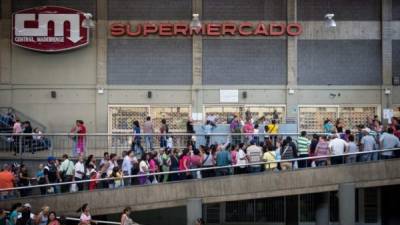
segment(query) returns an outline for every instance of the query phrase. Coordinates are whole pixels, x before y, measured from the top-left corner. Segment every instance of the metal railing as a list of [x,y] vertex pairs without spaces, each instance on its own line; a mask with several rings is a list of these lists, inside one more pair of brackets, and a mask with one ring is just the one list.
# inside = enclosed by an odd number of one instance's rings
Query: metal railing
[[[362,152],[348,153],[343,154],[339,155],[329,155],[298,158],[282,160],[276,160],[268,162],[264,162],[248,163],[244,165],[235,165],[219,166],[207,167],[192,169],[176,171],[158,172],[125,176],[117,179],[124,179],[145,177],[154,176],[176,174],[188,173],[200,171],[214,170],[216,171],[226,169],[231,169],[245,166],[247,167],[262,166],[281,163],[295,163],[299,161],[320,161],[329,160],[335,157],[339,157],[345,159],[346,157],[379,154],[386,152],[393,154],[395,152],[400,150],[400,148],[394,148],[390,149],[376,150]],[[3,192],[20,190],[38,188],[52,187],[64,185],[78,184],[81,183],[98,182],[116,180],[116,178],[112,177],[102,178],[86,180],[75,181],[65,182],[28,186],[0,189],[0,193]],[[324,167],[329,166],[329,164],[322,166],[316,166],[316,168],[320,168]],[[361,162],[372,161],[376,161],[374,160],[361,160]],[[133,187],[137,185],[128,185],[124,187]],[[348,164],[343,162],[337,165]]]
[[260,144],[264,139],[272,137],[298,136],[298,133],[260,134],[226,133],[171,133],[165,134],[155,133],[147,134],[143,133],[139,134],[128,133],[114,134],[99,133],[91,134],[58,133],[28,134],[22,134],[0,133],[0,157],[4,156],[13,155],[22,157],[27,154],[36,154],[37,157],[49,156],[60,157],[65,154],[72,156],[77,156],[80,150],[84,156],[93,155],[100,158],[104,152],[114,153],[121,156],[123,151],[134,150],[139,153],[153,149],[158,149],[161,147],[184,148],[191,144],[197,145],[196,146],[216,143],[220,144],[224,143],[229,139],[233,144],[248,143],[250,139],[256,139]]

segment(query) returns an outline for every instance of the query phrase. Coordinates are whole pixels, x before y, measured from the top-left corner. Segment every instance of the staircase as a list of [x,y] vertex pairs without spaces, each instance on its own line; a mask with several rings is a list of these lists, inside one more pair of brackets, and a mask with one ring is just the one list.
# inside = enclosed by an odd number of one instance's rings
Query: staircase
[[[8,114],[11,113],[15,119],[19,119],[21,122],[26,121],[30,121],[31,124],[33,128],[39,128],[44,134],[46,131],[46,127],[42,124],[34,119],[21,112],[18,111],[13,108],[9,107],[0,107],[0,150],[6,150],[15,149],[9,145],[13,145],[17,144],[11,141],[12,136],[10,135],[3,135],[5,134],[9,134],[13,133],[13,130],[12,123],[10,123],[10,118]],[[35,145],[36,146],[32,146],[37,150],[43,149],[42,147]]]

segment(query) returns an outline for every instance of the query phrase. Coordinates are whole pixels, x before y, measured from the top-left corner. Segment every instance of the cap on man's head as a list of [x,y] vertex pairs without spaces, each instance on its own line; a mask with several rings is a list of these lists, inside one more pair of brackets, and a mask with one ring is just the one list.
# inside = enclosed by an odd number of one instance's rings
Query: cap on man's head
[[48,162],[53,161],[57,160],[56,159],[55,157],[51,156],[50,155],[47,159]]
[[25,203],[23,206],[27,208],[32,208],[30,204],[29,203]]

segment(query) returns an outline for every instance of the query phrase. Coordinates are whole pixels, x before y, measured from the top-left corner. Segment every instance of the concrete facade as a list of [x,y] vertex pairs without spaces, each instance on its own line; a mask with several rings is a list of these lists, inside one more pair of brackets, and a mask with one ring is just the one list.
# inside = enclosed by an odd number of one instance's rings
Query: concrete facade
[[[397,75],[400,67],[398,62],[400,35],[400,7],[397,1],[385,0],[352,1],[352,5],[344,0],[331,1],[319,0],[259,0],[255,1],[237,0],[222,1],[200,0],[185,1],[137,0],[101,0],[86,2],[76,0],[64,1],[1,0],[0,37],[0,107],[14,107],[46,125],[50,132],[67,132],[77,118],[86,121],[89,132],[108,132],[107,105],[190,105],[192,112],[202,113],[204,104],[220,104],[219,89],[238,89],[241,93],[247,91],[247,99],[240,95],[238,104],[271,104],[286,105],[286,117],[298,117],[298,105],[378,105],[379,109],[390,108],[400,105],[400,88],[392,85],[392,76]],[[11,12],[21,9],[45,4],[61,5],[83,10],[94,14],[97,26],[91,33],[91,43],[87,47],[63,53],[46,54],[25,50],[10,44]],[[273,21],[297,21],[303,25],[304,31],[300,37],[225,37],[161,38],[154,36],[143,38],[111,37],[108,31],[111,23],[117,21],[143,22],[190,21],[192,13],[200,13],[202,21],[263,21],[267,23]],[[329,30],[323,26],[323,15],[329,11],[336,13],[337,29]],[[50,98],[50,91],[57,91],[57,99]],[[387,96],[383,93],[386,87],[393,92]],[[330,93],[341,93],[340,97],[331,98]],[[97,94],[97,88],[104,88],[104,94]],[[147,91],[152,91],[153,98],[147,98]],[[296,92],[292,95],[288,95],[288,88]]]
[[[121,212],[124,207],[129,206],[135,211],[184,206],[190,205],[196,212],[191,218],[199,214],[198,206],[200,201],[204,204],[283,196],[326,192],[340,190],[340,184],[354,183],[354,188],[360,188],[377,187],[400,184],[400,167],[399,160],[388,160],[359,164],[335,166],[324,168],[307,169],[287,172],[248,174],[178,182],[172,182],[163,184],[139,186],[111,190],[107,189],[50,196],[27,197],[24,201],[32,203],[33,208],[39,208],[44,205],[50,205],[56,209],[59,214],[74,214],[76,206],[89,202],[93,206],[91,211],[93,215],[111,214]],[[0,201],[0,207],[7,207],[16,201],[20,203],[21,199]]]

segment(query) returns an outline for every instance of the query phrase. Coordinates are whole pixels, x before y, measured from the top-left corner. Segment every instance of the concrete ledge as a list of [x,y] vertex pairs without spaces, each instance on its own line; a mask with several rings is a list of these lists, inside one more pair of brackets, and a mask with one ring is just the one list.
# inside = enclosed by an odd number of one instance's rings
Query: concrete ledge
[[111,190],[105,189],[88,192],[72,193],[54,196],[39,196],[0,202],[0,207],[9,208],[14,202],[30,202],[36,210],[44,205],[48,205],[56,209],[61,214],[74,215],[74,211],[84,203],[90,203],[93,215],[109,214],[120,212],[124,207],[129,206],[135,211],[182,206],[186,204],[187,199],[200,198],[203,203],[209,203],[280,196],[322,192],[338,190],[338,184],[353,183],[358,187],[369,187],[400,184],[400,166],[399,159],[390,160],[320,168],[314,168],[285,172],[248,174],[213,178],[144,186],[133,186],[128,188]]

